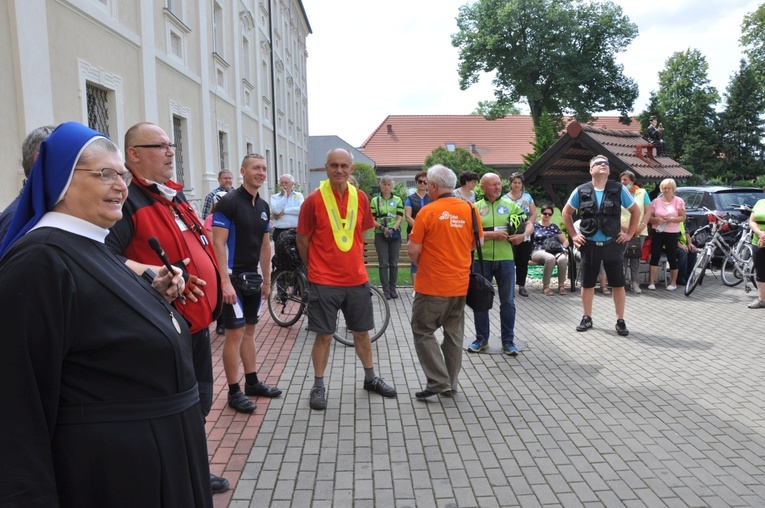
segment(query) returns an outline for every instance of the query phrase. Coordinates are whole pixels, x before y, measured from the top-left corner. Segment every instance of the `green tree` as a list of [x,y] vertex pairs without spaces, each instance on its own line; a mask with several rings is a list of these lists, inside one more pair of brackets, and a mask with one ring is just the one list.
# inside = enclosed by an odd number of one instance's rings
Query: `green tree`
[[762,115],[765,111],[765,92],[760,85],[754,72],[743,59],[738,72],[733,76],[725,94],[726,108],[719,116],[718,131],[722,144],[722,156],[720,160],[720,177],[726,181],[743,180],[752,181],[765,172],[763,160],[765,125]]
[[521,111],[515,104],[504,101],[480,101],[476,109],[470,114],[475,115],[481,115],[488,120],[495,120],[510,115],[520,115]]
[[558,116],[570,111],[579,121],[589,121],[592,112],[618,110],[626,118],[638,95],[637,83],[623,75],[623,66],[616,62],[615,55],[624,50],[638,34],[637,26],[624,16],[620,7],[608,1],[560,0],[478,0],[461,7],[457,17],[458,33],[452,36],[452,45],[460,51],[460,86],[464,90],[478,81],[482,72],[495,72],[494,82],[496,101],[514,103],[524,100],[529,106],[534,126],[538,128],[543,110]]
[[552,146],[560,138],[558,133],[563,130],[565,126],[561,117],[555,117],[551,115],[546,111],[543,111],[540,120],[539,126],[534,126],[535,137],[535,141],[531,142],[533,148],[533,152],[529,154],[523,155],[524,162],[521,169],[524,171]]
[[718,144],[714,126],[716,121],[715,105],[719,100],[719,94],[713,86],[709,85],[708,72],[708,65],[705,57],[697,49],[689,49],[683,52],[676,52],[665,62],[665,68],[659,72],[659,90],[656,95],[657,116],[665,128],[664,137],[669,154],[676,159],[685,167],[695,173],[715,172],[718,162],[715,154]]
[[355,164],[355,169],[352,175],[356,180],[358,184],[358,188],[366,192],[368,196],[372,195],[373,188],[377,185],[377,178],[375,170],[371,165],[365,163],[357,162]]
[[765,86],[765,4],[761,4],[754,12],[750,13],[745,16],[741,26],[742,34],[740,40],[751,67],[751,69],[761,86]]
[[481,159],[473,155],[470,151],[463,148],[456,148],[452,153],[440,145],[430,153],[426,158],[423,165],[423,170],[427,171],[427,169],[436,164],[441,164],[450,168],[458,175],[462,171],[467,170],[471,170],[477,173],[479,177],[489,170],[483,163]]

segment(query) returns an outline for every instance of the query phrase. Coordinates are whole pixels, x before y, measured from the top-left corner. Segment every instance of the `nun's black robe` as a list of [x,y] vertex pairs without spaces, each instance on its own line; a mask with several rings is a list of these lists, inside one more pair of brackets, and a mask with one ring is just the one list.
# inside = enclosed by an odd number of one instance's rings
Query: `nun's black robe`
[[101,243],[51,227],[30,231],[4,255],[0,267],[0,507],[186,508],[212,506],[205,429],[199,407],[189,333],[184,320],[148,284],[138,278]]

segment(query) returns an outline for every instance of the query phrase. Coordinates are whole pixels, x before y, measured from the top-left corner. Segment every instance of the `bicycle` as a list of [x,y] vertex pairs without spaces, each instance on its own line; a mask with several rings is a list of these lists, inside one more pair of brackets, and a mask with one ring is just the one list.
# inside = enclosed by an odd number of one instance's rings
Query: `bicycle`
[[[272,272],[271,290],[268,300],[269,311],[273,319],[279,326],[286,327],[294,325],[305,313],[309,302],[309,285],[305,271],[305,266],[301,265],[293,269],[279,270]],[[384,335],[390,321],[390,307],[382,292],[379,288],[370,285],[375,327],[369,331],[370,341],[374,342]],[[339,312],[334,339],[347,346],[352,346],[354,343],[351,330],[346,327],[343,312]]]
[[[710,234],[710,237],[703,246],[686,284],[684,295],[689,296],[697,286],[702,284],[707,270],[714,273],[715,268],[712,262],[716,252],[722,253],[721,278],[726,285],[736,285],[726,283],[728,273],[726,259],[735,264],[740,258],[732,254],[734,247],[739,244],[740,240],[734,242],[732,247],[729,242],[731,228],[740,228],[738,234],[744,235],[744,228],[742,224],[730,217],[725,217],[715,214],[717,220],[701,227],[693,234],[694,238],[703,235]],[[738,266],[743,273],[744,267]],[[731,271],[735,273],[735,266]]]
[[[752,288],[749,284],[750,281],[755,288],[756,284],[753,262],[752,233],[747,220],[742,225],[738,239],[729,252],[725,254],[722,262],[721,277],[724,284],[731,287],[735,286],[746,280],[745,292],[750,292]],[[751,207],[742,204],[741,211],[745,213],[751,213]]]

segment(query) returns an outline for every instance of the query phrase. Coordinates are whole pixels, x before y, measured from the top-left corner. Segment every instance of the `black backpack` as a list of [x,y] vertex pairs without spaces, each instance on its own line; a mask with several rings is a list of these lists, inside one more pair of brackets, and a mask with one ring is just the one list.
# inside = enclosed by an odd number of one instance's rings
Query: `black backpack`
[[275,255],[273,261],[274,267],[278,270],[293,270],[301,266],[302,262],[296,244],[296,229],[287,229],[280,234],[278,240],[275,245]]

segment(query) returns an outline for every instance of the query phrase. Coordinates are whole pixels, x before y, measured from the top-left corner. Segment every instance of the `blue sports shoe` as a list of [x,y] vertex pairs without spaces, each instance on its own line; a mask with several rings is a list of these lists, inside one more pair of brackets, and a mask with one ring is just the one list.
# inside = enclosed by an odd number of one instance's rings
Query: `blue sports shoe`
[[516,346],[513,345],[515,344],[509,343],[505,343],[502,347],[504,353],[508,355],[515,356],[518,354],[518,350]]
[[478,338],[468,347],[468,351],[476,353],[480,352],[489,348],[488,339],[484,339]]

